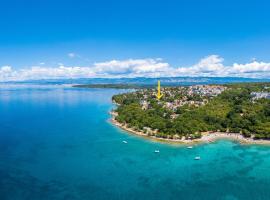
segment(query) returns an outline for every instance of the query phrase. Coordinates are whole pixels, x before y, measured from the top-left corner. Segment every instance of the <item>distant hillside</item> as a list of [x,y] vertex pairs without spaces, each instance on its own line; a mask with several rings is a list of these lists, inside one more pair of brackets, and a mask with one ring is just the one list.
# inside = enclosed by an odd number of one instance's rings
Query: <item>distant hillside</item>
[[155,86],[151,85],[143,85],[127,84],[84,84],[80,85],[73,85],[73,87],[82,88],[104,88],[121,89],[135,89],[150,88]]
[[69,79],[61,79],[39,80],[26,81],[12,82],[7,83],[16,83],[39,84],[71,84],[75,85],[98,84],[119,84],[142,85],[151,85],[156,84],[157,80],[161,80],[162,86],[176,86],[185,85],[183,86],[202,84],[217,84],[234,83],[257,82],[270,82],[270,78],[268,79],[257,79],[247,78],[225,77],[173,77],[151,78],[146,78],[140,77],[138,78],[91,78]]

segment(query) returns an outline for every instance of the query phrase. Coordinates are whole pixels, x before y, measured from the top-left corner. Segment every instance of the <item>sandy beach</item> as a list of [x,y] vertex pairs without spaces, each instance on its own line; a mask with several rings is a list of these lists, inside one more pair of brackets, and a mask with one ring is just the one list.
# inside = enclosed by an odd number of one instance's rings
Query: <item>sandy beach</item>
[[173,143],[191,144],[202,143],[211,143],[221,139],[226,139],[239,142],[239,143],[244,144],[257,144],[270,145],[270,140],[256,140],[252,138],[247,138],[242,135],[238,133],[217,132],[204,132],[202,133],[202,137],[198,139],[187,139],[183,138],[181,139],[177,139],[161,138],[154,136],[150,136],[145,133],[141,131],[138,131],[128,127],[125,125],[118,122],[115,118],[118,114],[114,112],[110,112],[110,113],[112,117],[110,120],[111,123],[124,130],[133,134],[157,141]]

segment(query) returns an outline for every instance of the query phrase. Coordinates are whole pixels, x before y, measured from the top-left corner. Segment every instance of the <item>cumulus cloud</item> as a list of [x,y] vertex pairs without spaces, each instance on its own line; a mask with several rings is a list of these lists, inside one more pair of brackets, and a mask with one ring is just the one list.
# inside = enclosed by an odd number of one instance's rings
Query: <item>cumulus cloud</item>
[[216,73],[221,73],[224,69],[224,67],[222,63],[224,59],[220,57],[217,55],[211,55],[202,59],[196,64],[190,67],[182,67],[176,68],[173,74],[175,74],[178,76],[206,76],[219,75]]
[[253,61],[255,62],[244,64],[239,64],[235,63],[228,71],[229,73],[234,74],[248,74],[253,73],[257,74],[258,73],[262,73],[262,75],[269,73],[270,73],[270,63],[261,62]]
[[151,76],[156,73],[167,72],[165,71],[169,69],[169,64],[159,59],[131,59],[127,60],[123,60],[123,61],[118,60],[114,60],[106,62],[96,63],[94,65],[93,71],[100,75],[124,75],[139,76],[143,74],[150,76]]
[[56,67],[33,66],[33,67],[15,70],[10,66],[4,66],[0,68],[0,81],[8,81],[31,80],[44,79],[67,78],[92,78],[101,77],[105,78],[128,77],[170,77],[184,76],[199,77],[197,76],[206,77],[239,77],[262,78],[270,78],[270,63],[264,62],[259,62],[255,60],[244,64],[234,63],[226,67],[223,63],[224,59],[217,55],[211,55],[201,59],[198,63],[191,66],[183,67],[173,67],[159,58],[155,59],[151,58],[145,59],[138,59],[116,60],[95,63],[91,66],[87,67],[81,67],[77,66],[69,67],[65,66],[61,63]]
[[211,55],[202,59],[196,64],[190,67],[182,67],[176,68],[174,74],[177,76],[205,76],[212,77],[236,77],[259,78],[270,78],[270,63],[262,62],[258,62],[255,60],[251,61],[253,62],[243,64],[235,63],[229,66],[222,65],[224,60],[221,56],[216,55]]
[[10,66],[2,66],[0,69],[0,81],[7,81],[13,79],[14,76],[15,80],[18,76],[16,71],[12,70],[12,67]]
[[21,69],[17,70],[13,70],[11,66],[3,66],[0,70],[0,81],[12,81],[45,79],[68,78],[84,78],[107,77],[111,78],[116,77],[129,77],[146,76],[150,77],[160,75],[167,70],[170,70],[169,64],[164,62],[160,59],[129,59],[127,60],[114,60],[106,62],[94,63],[94,65],[90,67],[67,67],[62,64],[64,63],[58,63],[58,67],[48,67],[34,66],[30,68]]

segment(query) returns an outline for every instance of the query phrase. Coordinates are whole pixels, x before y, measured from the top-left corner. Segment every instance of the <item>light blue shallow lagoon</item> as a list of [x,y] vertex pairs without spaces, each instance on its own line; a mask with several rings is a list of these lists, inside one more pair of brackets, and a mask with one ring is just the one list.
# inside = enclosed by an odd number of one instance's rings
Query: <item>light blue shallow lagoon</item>
[[[240,199],[246,200],[253,199],[270,199],[270,146],[243,145],[230,141],[220,141],[210,144],[200,144],[191,149],[181,145],[162,144],[129,134],[119,129],[108,122],[110,116],[108,112],[113,106],[111,102],[111,96],[124,91],[111,89],[79,89],[61,86],[0,86],[0,200],[74,200],[147,199],[181,199],[185,200],[202,199],[208,200],[217,199],[231,200]],[[195,156],[200,156],[202,160],[194,160]],[[158,149],[161,153],[153,153]],[[128,144],[123,143],[124,139]]]

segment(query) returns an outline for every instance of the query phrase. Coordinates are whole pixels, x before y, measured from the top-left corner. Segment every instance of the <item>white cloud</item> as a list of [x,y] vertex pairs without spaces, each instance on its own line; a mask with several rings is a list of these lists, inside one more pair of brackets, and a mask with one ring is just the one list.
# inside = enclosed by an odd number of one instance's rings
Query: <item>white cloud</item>
[[139,59],[115,60],[104,62],[94,63],[93,66],[87,67],[69,67],[65,66],[61,63],[56,67],[33,66],[33,67],[15,70],[10,66],[4,66],[0,68],[0,81],[34,80],[39,79],[71,78],[85,78],[102,77],[106,78],[123,77],[164,77],[190,76],[194,77],[198,76],[207,77],[205,76],[214,77],[240,77],[263,78],[270,78],[270,63],[254,61],[248,63],[242,64],[235,63],[229,66],[225,66],[223,63],[224,59],[217,55],[211,55],[202,59],[197,63],[191,66],[185,67],[172,67],[166,62],[159,58],[155,59],[150,58],[148,59]]
[[125,60],[121,61],[117,60],[108,61],[108,62],[95,63],[94,66],[93,71],[94,71],[98,74],[103,75],[101,74],[108,75],[125,75],[134,76],[146,75],[150,76],[154,73],[167,72],[165,71],[169,69],[169,64],[164,62],[161,61],[163,60],[157,59],[128,59],[130,60]]
[[2,66],[0,69],[0,81],[10,80],[11,77],[16,77],[16,72],[12,70],[12,67],[10,66]]
[[72,53],[68,53],[68,57],[72,58],[76,57],[76,54],[71,52]]
[[209,56],[204,58],[200,60],[200,62],[190,67],[182,67],[176,68],[174,74],[177,76],[198,76],[221,77],[233,77],[266,78],[270,78],[270,63],[261,62],[253,61],[249,63],[243,64],[234,63],[233,65],[229,66],[222,65],[224,60],[221,56],[215,55],[211,55]]
[[176,76],[207,76],[216,75],[224,70],[224,67],[222,63],[224,59],[220,57],[217,55],[211,55],[202,59],[196,64],[190,67],[182,67],[176,68],[174,74],[176,74]]

